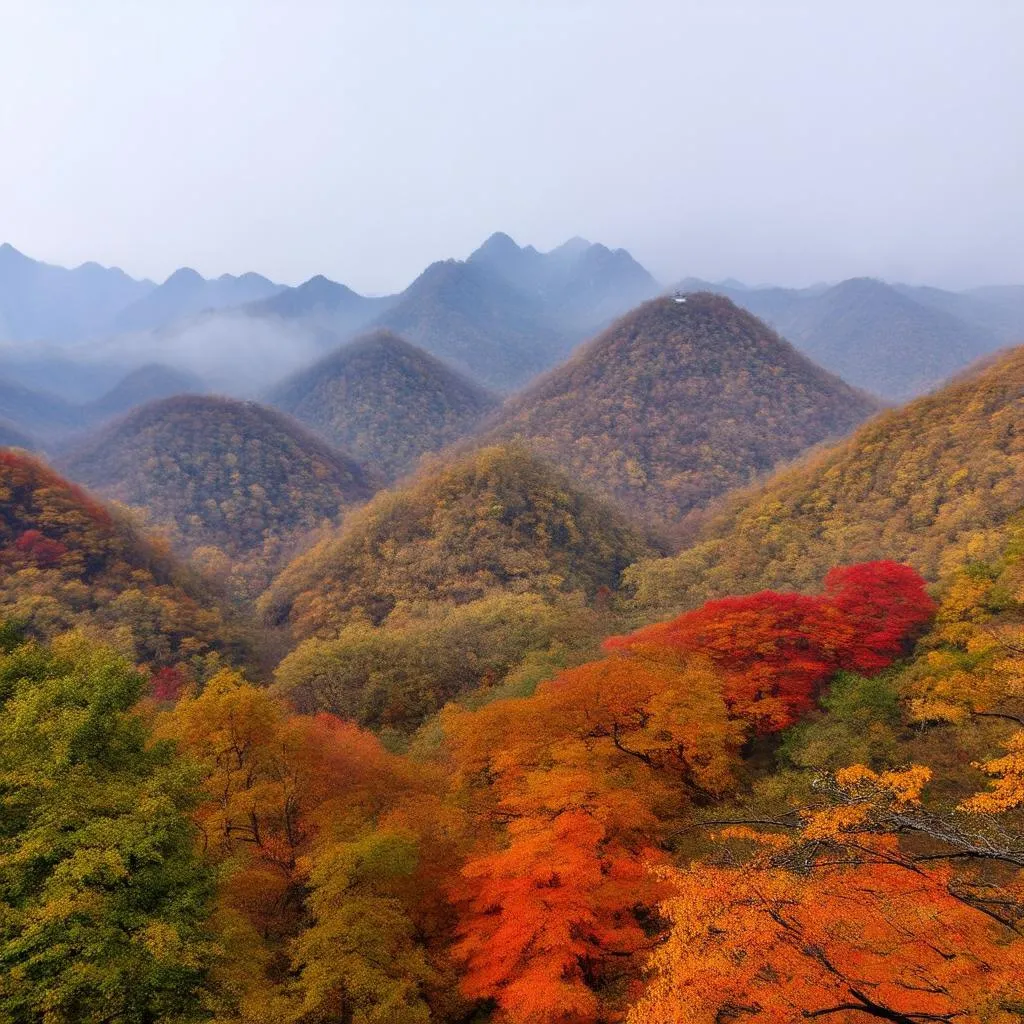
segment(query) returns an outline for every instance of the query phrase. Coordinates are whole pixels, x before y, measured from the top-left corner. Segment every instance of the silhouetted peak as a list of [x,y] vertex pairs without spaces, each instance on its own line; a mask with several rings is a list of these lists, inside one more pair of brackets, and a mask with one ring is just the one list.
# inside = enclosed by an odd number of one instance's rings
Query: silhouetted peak
[[173,272],[165,281],[162,286],[163,288],[184,290],[199,287],[205,283],[205,279],[195,270],[189,267],[182,267]]
[[485,259],[498,259],[517,256],[524,251],[518,245],[509,235],[503,232],[495,232],[479,247],[468,257],[470,261]]
[[577,258],[592,247],[592,243],[588,240],[579,236],[574,236],[559,246],[551,250],[548,255],[569,258]]
[[5,242],[0,247],[0,261],[7,266],[12,266],[34,262],[10,244]]

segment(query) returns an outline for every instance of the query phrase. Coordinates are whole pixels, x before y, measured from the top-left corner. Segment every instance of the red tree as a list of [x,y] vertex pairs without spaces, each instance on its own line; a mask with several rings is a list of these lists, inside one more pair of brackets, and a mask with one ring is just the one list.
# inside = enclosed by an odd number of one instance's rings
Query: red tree
[[813,596],[769,591],[712,601],[672,620],[606,641],[605,648],[652,656],[704,654],[724,674],[724,698],[735,715],[752,720],[762,733],[787,727],[810,708],[823,685],[840,669],[873,675],[891,664],[932,617],[936,606],[925,590],[925,582],[914,569],[888,560],[834,569],[826,576],[824,594]]

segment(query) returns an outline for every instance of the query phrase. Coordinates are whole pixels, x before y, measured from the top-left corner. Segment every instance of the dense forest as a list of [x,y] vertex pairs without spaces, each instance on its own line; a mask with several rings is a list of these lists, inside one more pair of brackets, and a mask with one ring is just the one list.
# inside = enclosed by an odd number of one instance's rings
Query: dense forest
[[751,490],[729,497],[698,531],[697,542],[672,558],[648,562],[631,569],[627,577],[643,604],[671,606],[691,605],[708,597],[778,586],[806,588],[831,565],[886,556],[907,561],[933,580],[948,566],[966,558],[987,558],[1002,541],[1002,529],[1024,505],[1024,452],[1019,425],[1024,409],[1024,349],[1013,350],[929,396],[880,415],[840,445],[816,453]]
[[400,606],[434,599],[462,604],[496,592],[537,593],[548,596],[578,592],[590,598],[615,587],[623,569],[650,548],[619,512],[574,488],[567,477],[515,445],[486,447],[451,462],[429,466],[399,489],[381,493],[365,507],[350,515],[339,530],[302,554],[276,578],[261,599],[261,607],[270,622],[288,622],[296,638],[309,637],[361,618],[379,624]]
[[421,454],[438,451],[472,432],[484,415],[498,403],[492,395],[418,348],[383,330],[346,345],[275,387],[267,397],[269,403],[298,419],[321,437],[393,479],[413,469]]
[[246,657],[236,629],[200,576],[180,563],[159,543],[141,536],[131,520],[105,505],[29,456],[0,450],[0,602],[4,616],[30,637],[51,638],[73,629],[101,639],[149,668],[175,668],[203,675],[225,655],[232,658]]
[[[882,411],[842,441],[876,404],[815,366],[726,298],[702,295],[648,302],[484,421],[489,396],[403,341],[379,334],[330,356],[279,389],[324,437],[257,403],[184,394],[140,405],[58,461],[97,495],[21,451],[0,450],[0,1023],[5,1024],[784,1024],[821,1018],[843,1024],[1020,1024],[1024,1019],[1024,506],[1016,425],[1024,392],[1024,350],[1014,350],[900,409]],[[158,369],[135,382],[160,388],[170,378]]]
[[179,396],[146,404],[77,446],[59,461],[69,476],[128,506],[144,509],[154,524],[166,529],[178,550],[192,554],[219,575],[257,573],[257,567],[274,568],[281,560],[294,533],[334,522],[345,508],[364,502],[374,492],[374,481],[354,459],[328,446],[279,413],[256,404],[205,396]]
[[875,402],[814,365],[759,321],[721,296],[699,293],[682,300],[663,298],[642,305],[505,406],[490,437],[519,439],[535,451],[571,471],[575,477],[626,508],[666,526],[720,493],[743,484],[827,437],[843,435],[877,408]]

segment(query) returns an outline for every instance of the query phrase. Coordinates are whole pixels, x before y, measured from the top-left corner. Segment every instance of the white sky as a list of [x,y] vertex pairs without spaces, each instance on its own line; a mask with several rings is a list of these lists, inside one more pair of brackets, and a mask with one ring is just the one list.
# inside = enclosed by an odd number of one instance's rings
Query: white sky
[[63,0],[0,0],[0,236],[34,257],[69,265],[92,259],[160,280],[181,264],[209,275],[253,269],[290,284],[320,272],[365,291],[401,288],[432,259],[465,255],[495,229],[546,249],[575,234],[628,248],[664,281],[688,274],[796,284],[863,274],[949,285],[1024,281],[1024,0],[409,0]]

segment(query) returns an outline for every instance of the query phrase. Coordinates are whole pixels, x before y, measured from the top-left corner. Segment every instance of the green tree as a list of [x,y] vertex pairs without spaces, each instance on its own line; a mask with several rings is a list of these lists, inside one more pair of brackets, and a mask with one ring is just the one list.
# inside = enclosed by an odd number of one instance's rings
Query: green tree
[[298,986],[301,1003],[296,1019],[303,1022],[352,1021],[356,1024],[425,1024],[431,1018],[422,990],[434,977],[396,886],[416,870],[417,847],[413,838],[390,832],[374,832],[354,842],[341,843],[323,853],[311,875],[310,911],[314,922],[294,943],[293,961],[300,974]]
[[133,710],[144,689],[144,679],[126,661],[76,635],[67,635],[48,647],[25,643],[0,652],[0,1023],[5,1024],[167,1024],[201,1019],[205,968],[214,954],[203,930],[211,879],[197,857],[188,811],[193,803],[195,777],[169,744],[149,745],[144,720]]

